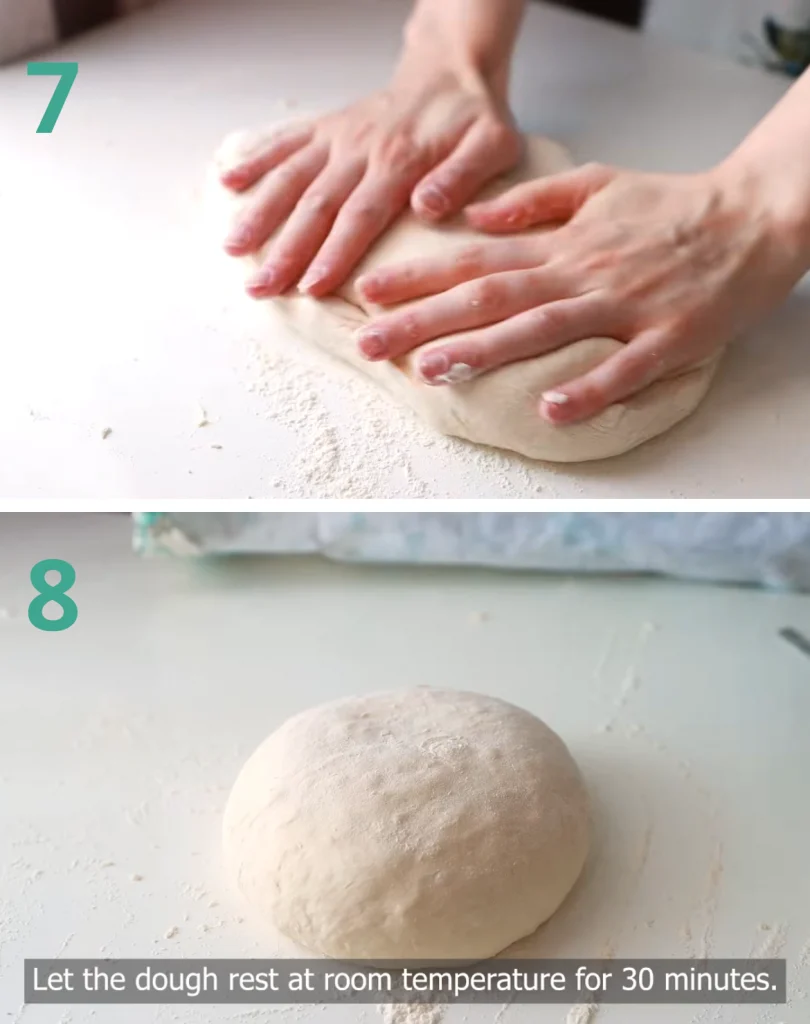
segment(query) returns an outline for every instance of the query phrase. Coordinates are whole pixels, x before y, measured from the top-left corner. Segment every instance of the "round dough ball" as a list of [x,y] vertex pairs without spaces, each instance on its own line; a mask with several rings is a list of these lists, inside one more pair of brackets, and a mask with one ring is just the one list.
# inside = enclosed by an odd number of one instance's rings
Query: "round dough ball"
[[497,699],[472,693],[419,688],[337,700],[299,714],[283,724],[250,757],[234,785],[225,813],[224,838],[227,869],[251,905],[281,932],[309,950],[340,959],[376,962],[385,959],[478,961],[492,956],[546,922],[564,900],[583,868],[589,844],[589,801],[579,772],[562,740],[531,713]]

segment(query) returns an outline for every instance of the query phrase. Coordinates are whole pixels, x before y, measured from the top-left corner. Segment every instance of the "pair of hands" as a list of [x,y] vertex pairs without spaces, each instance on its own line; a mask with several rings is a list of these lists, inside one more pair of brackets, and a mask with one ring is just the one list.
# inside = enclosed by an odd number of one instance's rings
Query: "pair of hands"
[[[787,295],[797,278],[758,185],[729,165],[694,175],[653,175],[594,165],[520,185],[493,201],[467,206],[485,183],[518,163],[522,148],[505,101],[476,76],[445,70],[426,77],[424,67],[401,72],[388,90],[334,115],[282,132],[250,160],[223,173],[223,183],[236,190],[259,186],[225,248],[235,256],[257,251],[280,228],[262,266],[247,288],[256,297],[279,295],[291,287],[320,298],[340,287],[374,242],[408,205],[425,221],[437,221],[465,208],[469,224],[492,237],[448,255],[378,270],[357,283],[366,298],[383,306],[410,303],[373,321],[357,336],[361,352],[371,360],[394,359],[434,339],[447,338],[416,361],[424,382],[444,387],[511,362],[530,358],[584,338],[606,336],[625,343],[623,350],[589,372],[544,395],[537,412],[553,424],[585,420],[659,379],[707,361],[745,327]],[[545,234],[522,233],[536,225],[557,225]]]

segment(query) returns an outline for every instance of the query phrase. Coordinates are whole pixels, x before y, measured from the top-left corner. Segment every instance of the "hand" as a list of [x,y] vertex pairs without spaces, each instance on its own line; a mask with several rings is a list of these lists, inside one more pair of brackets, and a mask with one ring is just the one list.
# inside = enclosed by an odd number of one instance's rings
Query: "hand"
[[222,173],[222,182],[237,191],[261,184],[225,245],[228,252],[237,257],[259,250],[281,225],[285,224],[247,290],[256,297],[275,296],[297,283],[300,291],[320,297],[340,287],[373,243],[410,202],[417,215],[431,222],[459,211],[488,180],[512,167],[520,159],[521,143],[508,111],[504,90],[489,86],[484,75],[459,63],[442,67],[407,54],[390,88],[340,112],[279,132],[258,155]]
[[424,353],[416,364],[426,384],[453,384],[511,362],[527,359],[588,337],[608,337],[627,343],[621,351],[596,368],[544,395],[538,412],[551,423],[565,424],[587,419],[658,380],[707,361],[745,327],[784,298],[803,273],[768,207],[769,188],[725,165],[707,173],[688,175],[640,174],[598,165],[592,165],[518,186],[497,199],[467,209],[471,225],[492,234],[519,232],[534,225],[564,224],[546,233],[485,240],[454,254],[381,270],[363,277],[357,285],[368,300],[387,305],[422,298],[405,309],[381,316],[359,333],[360,350],[370,359],[392,359],[431,340],[452,336]]

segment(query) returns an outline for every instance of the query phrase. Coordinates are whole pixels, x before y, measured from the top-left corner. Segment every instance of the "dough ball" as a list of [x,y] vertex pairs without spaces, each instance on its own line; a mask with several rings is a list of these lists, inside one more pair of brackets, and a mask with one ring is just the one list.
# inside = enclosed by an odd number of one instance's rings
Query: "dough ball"
[[227,870],[254,910],[289,938],[313,952],[340,959],[374,962],[388,959],[477,961],[491,957],[545,922],[563,902],[583,869],[589,843],[588,798],[578,770],[562,740],[531,713],[497,699],[466,692],[419,688],[337,700],[299,714],[284,723],[249,758],[234,786],[224,815],[224,843]]
[[[373,247],[338,294],[322,300],[291,293],[262,302],[305,341],[363,373],[443,434],[522,454],[528,458],[566,463],[601,459],[623,453],[670,429],[694,410],[707,393],[719,362],[719,357],[658,382],[605,410],[587,422],[555,427],[540,417],[538,409],[542,394],[598,366],[623,347],[619,341],[607,338],[584,339],[552,352],[496,369],[466,383],[437,387],[422,383],[415,365],[420,352],[439,343],[434,341],[393,362],[369,362],[360,354],[354,334],[378,311],[358,293],[354,282],[366,272],[419,257],[435,255],[486,239],[465,225],[462,219],[438,226],[425,225],[409,211],[404,213]],[[228,167],[247,154],[258,152],[275,130],[235,133],[224,142],[216,158],[207,202],[222,239],[256,189],[237,194],[221,186],[216,168]],[[574,163],[565,149],[549,139],[529,137],[523,164],[513,173],[488,186],[483,195],[495,195],[520,182],[570,169]],[[266,256],[273,239],[259,252],[243,259],[246,273],[251,276]]]

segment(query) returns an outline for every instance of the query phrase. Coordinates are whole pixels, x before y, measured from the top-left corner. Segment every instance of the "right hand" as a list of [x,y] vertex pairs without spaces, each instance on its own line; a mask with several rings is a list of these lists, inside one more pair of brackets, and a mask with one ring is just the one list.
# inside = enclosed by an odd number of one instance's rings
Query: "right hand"
[[223,184],[238,192],[257,185],[256,191],[225,244],[228,254],[242,256],[260,250],[275,231],[282,227],[247,290],[255,297],[276,296],[298,283],[299,291],[321,298],[340,287],[380,235],[409,204],[425,221],[436,221],[460,211],[488,181],[515,166],[523,149],[504,96],[487,82],[475,67],[436,66],[414,56],[404,59],[390,87],[339,112],[279,131],[260,152],[221,173]]

